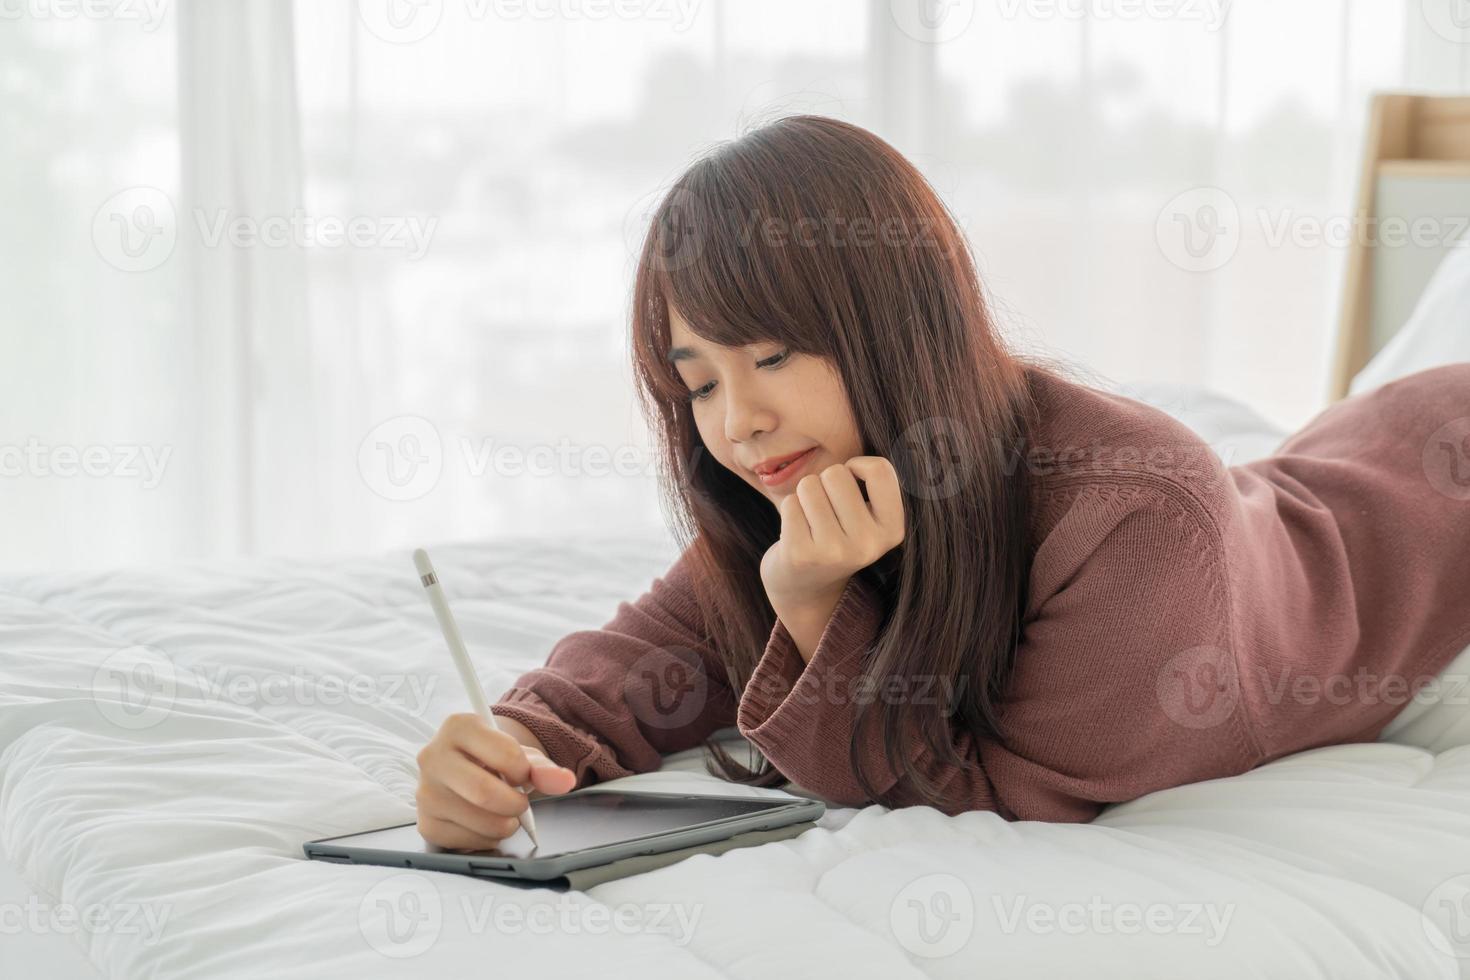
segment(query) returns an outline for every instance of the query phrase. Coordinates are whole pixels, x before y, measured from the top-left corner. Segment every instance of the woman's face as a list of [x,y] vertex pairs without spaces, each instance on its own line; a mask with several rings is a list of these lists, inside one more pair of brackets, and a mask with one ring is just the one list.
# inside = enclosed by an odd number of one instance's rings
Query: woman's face
[[[691,399],[692,415],[705,446],[718,461],[775,503],[794,490],[801,478],[862,454],[862,444],[842,380],[828,358],[788,352],[777,342],[762,342],[739,348],[718,347],[695,335],[681,315],[670,306],[671,359],[689,391],[698,393]],[[756,468],[804,450],[808,452],[770,480],[763,478]]]

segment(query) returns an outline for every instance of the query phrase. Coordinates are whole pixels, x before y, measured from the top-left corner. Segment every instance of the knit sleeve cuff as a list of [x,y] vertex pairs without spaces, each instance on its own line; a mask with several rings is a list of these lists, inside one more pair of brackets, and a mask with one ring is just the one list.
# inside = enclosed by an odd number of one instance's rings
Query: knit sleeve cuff
[[596,782],[631,775],[633,771],[618,763],[611,750],[593,736],[557,717],[542,698],[527,688],[511,688],[490,708],[493,715],[513,719],[525,726],[541,743],[548,759],[571,770],[576,775],[576,788]]
[[804,663],[785,624],[777,620],[765,650],[744,691],[737,714],[737,727],[785,777],[810,786],[804,775],[832,764],[847,766],[847,745],[833,746],[827,736],[834,730],[847,730],[848,724],[833,725],[836,716],[850,714],[854,699],[851,682],[862,672],[862,660],[881,628],[881,605],[875,589],[856,575],[849,580],[809,662]]

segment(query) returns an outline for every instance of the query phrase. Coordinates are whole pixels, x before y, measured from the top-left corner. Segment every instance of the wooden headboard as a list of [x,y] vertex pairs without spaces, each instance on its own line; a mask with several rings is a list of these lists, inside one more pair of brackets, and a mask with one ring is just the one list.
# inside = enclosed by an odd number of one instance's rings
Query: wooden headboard
[[[1470,217],[1470,97],[1450,97],[1380,92],[1372,96],[1345,274],[1330,397],[1335,400],[1345,397],[1352,378],[1401,326],[1456,234],[1470,233],[1470,227],[1461,227]],[[1416,219],[1424,231],[1414,233]]]

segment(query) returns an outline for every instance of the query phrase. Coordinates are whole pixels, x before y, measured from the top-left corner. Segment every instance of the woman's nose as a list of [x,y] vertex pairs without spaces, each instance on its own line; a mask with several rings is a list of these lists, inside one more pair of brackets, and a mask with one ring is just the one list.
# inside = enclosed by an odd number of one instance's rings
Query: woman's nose
[[726,411],[725,420],[726,438],[732,442],[745,442],[764,432],[770,431],[774,424],[772,413],[748,390],[738,390],[728,386],[726,396]]

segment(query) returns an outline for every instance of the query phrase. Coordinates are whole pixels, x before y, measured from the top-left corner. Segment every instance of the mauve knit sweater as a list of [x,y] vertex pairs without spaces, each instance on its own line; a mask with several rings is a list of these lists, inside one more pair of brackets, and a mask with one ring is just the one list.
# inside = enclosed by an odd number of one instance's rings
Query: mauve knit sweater
[[[923,773],[943,787],[943,811],[992,810],[1009,820],[1088,821],[1105,806],[1163,788],[1240,773],[1290,753],[1333,744],[1370,741],[1470,640],[1470,362],[1425,370],[1329,406],[1266,458],[1230,468],[1190,429],[1154,407],[1028,367],[1042,421],[1023,460],[1033,474],[1029,598],[1008,691],[998,705],[1004,742],[950,727],[964,766],[941,765],[914,732],[904,742]],[[581,785],[660,767],[660,755],[691,747],[732,723],[789,781],[839,805],[868,804],[848,761],[857,703],[905,694],[855,685],[864,653],[885,623],[885,599],[869,575],[852,576],[808,664],[778,619],[746,690],[732,693],[694,601],[685,555],[601,629],[573,632],[556,643],[544,667],[525,673],[491,710],[524,723]],[[865,768],[890,806],[921,802],[884,759],[875,718],[863,724]],[[941,698],[944,686],[920,680],[905,688],[908,696]]]

